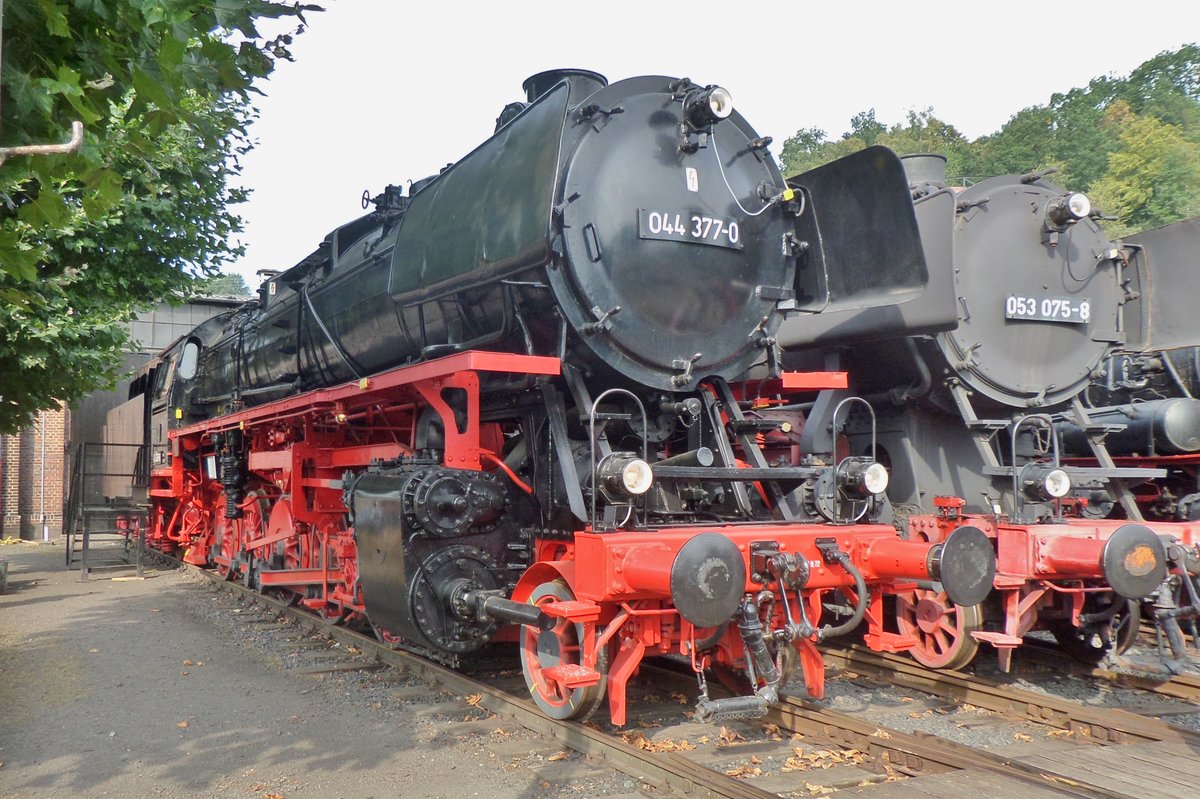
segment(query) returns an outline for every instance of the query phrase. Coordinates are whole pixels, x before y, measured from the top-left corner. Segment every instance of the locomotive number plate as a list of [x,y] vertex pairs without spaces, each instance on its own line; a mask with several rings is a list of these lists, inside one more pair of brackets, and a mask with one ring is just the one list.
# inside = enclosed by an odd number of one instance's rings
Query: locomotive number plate
[[1011,319],[1084,324],[1089,323],[1091,308],[1089,299],[1076,299],[1060,297],[1039,297],[1015,295],[1009,295],[1005,301],[1005,318]]
[[740,226],[737,220],[705,215],[695,212],[645,209],[641,208],[638,212],[639,238],[702,244],[740,250],[744,248],[740,235]]

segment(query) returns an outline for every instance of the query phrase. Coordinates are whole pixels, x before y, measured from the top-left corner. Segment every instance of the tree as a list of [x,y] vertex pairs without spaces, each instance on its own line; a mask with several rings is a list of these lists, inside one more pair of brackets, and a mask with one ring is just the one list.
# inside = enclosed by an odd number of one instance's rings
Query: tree
[[1200,145],[1186,138],[1181,126],[1163,122],[1153,117],[1135,115],[1124,101],[1118,101],[1107,110],[1106,124],[1119,129],[1119,147],[1109,155],[1107,172],[1092,186],[1092,200],[1108,214],[1118,216],[1118,222],[1107,227],[1109,235],[1118,236],[1162,225],[1200,213]]
[[964,157],[963,152],[969,143],[957,129],[936,117],[931,107],[918,111],[909,111],[905,125],[895,125],[877,138],[877,143],[890,148],[901,155],[915,153],[939,153],[947,157],[947,173],[951,175],[963,175]]
[[[241,220],[228,207],[245,196],[228,185],[250,143],[246,132],[254,114],[251,98],[255,81],[266,77],[303,25],[303,13],[318,7],[264,0],[8,0],[4,9],[4,63],[0,82],[3,146],[60,141],[73,118],[85,123],[84,147],[72,156],[11,157],[0,166],[0,365],[6,380],[0,391],[0,433],[20,428],[38,411],[113,384],[129,320],[137,310],[188,288],[194,274],[210,274],[240,251],[229,243]],[[285,33],[269,37],[258,32],[258,21],[279,18],[289,23]]]
[[858,138],[867,146],[872,146],[876,144],[880,136],[887,131],[887,126],[877,120],[875,109],[873,108],[854,115],[850,121],[850,131],[842,137],[845,139]]
[[854,138],[849,134],[839,141],[828,141],[824,130],[817,128],[808,128],[800,130],[785,141],[780,155],[785,176],[793,176],[817,167],[862,149],[867,145],[860,139]]
[[[839,140],[829,141],[824,130],[813,128],[802,129],[785,141],[781,153],[785,174],[792,176],[877,144],[887,146],[901,154],[921,152],[937,152],[948,156],[949,162],[948,168],[960,170],[965,160],[964,151],[969,143],[954,127],[938,119],[930,107],[919,112],[910,111],[905,125],[896,125],[890,128],[877,120],[874,109],[855,114],[851,119],[851,128]],[[951,174],[963,174],[959,170]]]
[[194,287],[195,293],[200,296],[233,297],[252,297],[252,292],[241,275],[237,273],[223,273],[198,281]]

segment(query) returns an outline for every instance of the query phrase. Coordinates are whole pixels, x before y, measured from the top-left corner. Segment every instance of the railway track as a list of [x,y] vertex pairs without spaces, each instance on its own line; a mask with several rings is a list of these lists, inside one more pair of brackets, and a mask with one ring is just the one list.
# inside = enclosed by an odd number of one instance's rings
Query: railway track
[[[513,721],[552,742],[663,791],[690,796],[766,799],[782,796],[817,796],[834,792],[891,799],[893,791],[910,781],[993,780],[1012,796],[1051,799],[1055,797],[1143,799],[1140,793],[1057,773],[1053,768],[926,734],[906,732],[788,696],[765,722],[734,724],[725,729],[679,720],[686,715],[673,700],[667,709],[652,695],[673,684],[676,696],[691,697],[692,676],[656,666],[645,666],[641,677],[654,683],[642,693],[626,730],[605,729],[597,724],[550,720],[525,696],[521,678],[480,680],[403,651],[394,650],[361,633],[320,620],[281,601],[191,567],[187,570],[249,604],[241,618],[250,623],[268,623],[278,618],[328,637],[359,657],[317,668],[326,671],[391,667],[449,693],[471,698],[471,704]],[[1068,731],[1081,750],[1100,744],[1168,741],[1200,749],[1200,735],[1130,713],[1090,708],[957,675],[932,675],[907,659],[850,651],[843,656],[831,651],[832,660],[859,674],[931,693],[952,702],[965,702]]]
[[825,654],[828,662],[881,681],[927,693],[955,702],[966,703],[1002,714],[1026,719],[1084,736],[1095,742],[1117,744],[1153,742],[1179,742],[1200,750],[1200,733],[1161,720],[1118,708],[1099,708],[1045,694],[1021,689],[1000,681],[958,672],[931,671],[904,656],[873,652],[856,645],[843,649],[826,649]]
[[1025,643],[1020,654],[1021,659],[1059,670],[1067,669],[1073,675],[1106,682],[1123,687],[1136,689],[1172,699],[1200,704],[1200,674],[1188,672],[1173,675],[1167,674],[1159,675],[1128,670],[1115,670],[1102,665],[1095,665],[1074,661],[1064,664],[1062,653],[1050,648],[1044,648],[1035,644]]

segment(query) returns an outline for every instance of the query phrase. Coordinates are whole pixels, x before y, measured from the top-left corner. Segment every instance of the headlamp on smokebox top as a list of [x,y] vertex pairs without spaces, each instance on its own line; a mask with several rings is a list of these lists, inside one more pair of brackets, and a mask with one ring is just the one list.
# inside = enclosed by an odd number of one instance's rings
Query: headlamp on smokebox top
[[684,101],[685,116],[692,129],[698,131],[706,129],[718,122],[729,117],[733,111],[732,97],[729,91],[719,86],[710,86],[703,89],[692,92]]
[[1052,226],[1062,228],[1088,217],[1092,211],[1090,200],[1085,194],[1077,192],[1071,192],[1054,199],[1049,204],[1046,211],[1048,219]]

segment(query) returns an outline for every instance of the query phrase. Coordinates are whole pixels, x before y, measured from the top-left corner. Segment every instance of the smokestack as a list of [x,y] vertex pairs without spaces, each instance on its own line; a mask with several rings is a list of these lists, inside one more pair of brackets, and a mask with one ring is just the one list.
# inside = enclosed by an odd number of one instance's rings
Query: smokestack
[[570,96],[575,104],[608,85],[607,77],[595,72],[578,69],[557,69],[537,73],[524,81],[522,87],[526,94],[527,102],[533,103],[561,80],[567,80],[570,84]]
[[915,188],[929,185],[939,189],[946,187],[946,156],[934,153],[916,153],[904,155],[900,157],[910,188]]

